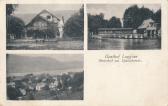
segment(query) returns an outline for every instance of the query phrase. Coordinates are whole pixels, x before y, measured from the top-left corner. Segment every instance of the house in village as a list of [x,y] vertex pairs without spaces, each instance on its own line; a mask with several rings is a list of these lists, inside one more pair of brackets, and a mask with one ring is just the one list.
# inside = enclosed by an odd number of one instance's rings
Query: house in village
[[47,10],[43,10],[35,16],[34,17],[33,19],[32,19],[26,24],[25,29],[25,34],[24,38],[27,39],[47,39],[62,38],[63,36],[63,35],[64,20],[62,16],[62,19],[61,19],[57,17],[53,14],[49,12]]
[[52,90],[56,90],[57,89],[58,91],[58,88],[57,88],[59,84],[59,81],[57,77],[55,78],[56,77],[52,78],[55,80],[53,81],[49,84],[49,88]]
[[37,82],[36,89],[37,91],[41,91],[46,85],[46,83],[42,82],[38,83]]
[[15,82],[11,81],[12,82],[7,83],[7,86],[9,86],[13,88],[15,88],[16,85]]
[[27,94],[27,93],[25,89],[21,88],[19,88],[19,90],[23,97],[24,96]]
[[155,24],[155,21],[151,19],[146,19],[148,20],[144,20],[140,26],[136,29],[130,28],[98,28],[98,35],[97,37],[96,35],[92,37],[99,38],[125,38],[125,39],[132,38],[160,38],[161,36],[161,31],[157,24],[156,22]]
[[142,24],[139,26],[137,30],[138,30],[138,33],[143,34],[145,38],[155,38],[160,37],[161,31],[157,24],[158,23],[153,22],[155,21],[151,19],[146,19],[148,20],[144,20]]

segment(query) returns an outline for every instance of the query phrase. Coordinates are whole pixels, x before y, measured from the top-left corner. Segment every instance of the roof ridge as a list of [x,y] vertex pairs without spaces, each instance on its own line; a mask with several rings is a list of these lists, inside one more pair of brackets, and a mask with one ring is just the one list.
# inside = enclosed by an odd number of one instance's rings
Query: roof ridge
[[48,13],[59,20],[61,20],[49,11],[45,9],[43,9],[38,15],[44,12],[47,12]]
[[48,13],[54,17],[58,19],[56,20],[61,20],[53,14],[48,11],[49,10],[43,9],[43,10],[33,17],[32,19],[26,26],[30,24],[36,17],[39,17],[43,19],[48,22],[47,20],[40,16],[40,14],[44,13],[42,12],[47,12]]

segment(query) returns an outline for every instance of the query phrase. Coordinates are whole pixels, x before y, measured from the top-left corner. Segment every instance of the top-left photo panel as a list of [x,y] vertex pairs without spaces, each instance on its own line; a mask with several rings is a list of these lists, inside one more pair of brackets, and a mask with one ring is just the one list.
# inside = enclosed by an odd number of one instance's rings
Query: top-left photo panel
[[9,50],[83,50],[84,42],[84,5],[82,4],[6,4],[6,49]]

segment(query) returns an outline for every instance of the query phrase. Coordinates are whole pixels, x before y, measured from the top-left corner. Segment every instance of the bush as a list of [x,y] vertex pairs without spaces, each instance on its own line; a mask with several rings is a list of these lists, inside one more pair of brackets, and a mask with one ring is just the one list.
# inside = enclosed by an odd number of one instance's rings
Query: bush
[[9,35],[11,34],[14,35],[15,38],[19,39],[23,37],[24,35],[24,30],[25,24],[24,23],[20,18],[8,15],[7,16],[7,39],[9,39]]
[[83,11],[84,13],[83,7],[82,5],[82,7],[79,12],[80,13],[77,13],[73,15],[69,18],[65,24],[64,29],[64,34],[65,36],[74,37],[82,37],[83,39],[84,31],[84,15]]

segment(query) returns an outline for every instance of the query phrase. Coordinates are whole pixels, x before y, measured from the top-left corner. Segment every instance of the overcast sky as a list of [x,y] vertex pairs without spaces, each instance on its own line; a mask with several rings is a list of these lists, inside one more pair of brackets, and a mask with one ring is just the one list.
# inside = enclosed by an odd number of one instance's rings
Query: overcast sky
[[16,14],[20,13],[18,14],[26,13],[38,13],[45,9],[49,11],[53,11],[68,10],[79,10],[81,8],[82,4],[19,4],[15,12],[15,14]]
[[[17,55],[9,54],[11,55],[7,55],[7,72],[10,73],[21,73],[34,72],[55,71],[59,73],[62,72],[66,72],[67,70],[78,71],[82,71],[83,69],[83,55],[81,54],[48,54],[40,55],[36,54],[28,55]],[[80,70],[75,70],[77,69],[82,69]]]
[[[87,7],[87,12],[93,15],[97,14],[104,13],[104,15],[105,19],[109,19],[113,16],[115,16],[119,18],[123,18],[123,16],[125,9],[126,9],[132,5],[134,4],[88,4]],[[152,10],[155,12],[161,7],[160,4],[138,4],[138,7],[142,7],[143,6]]]

